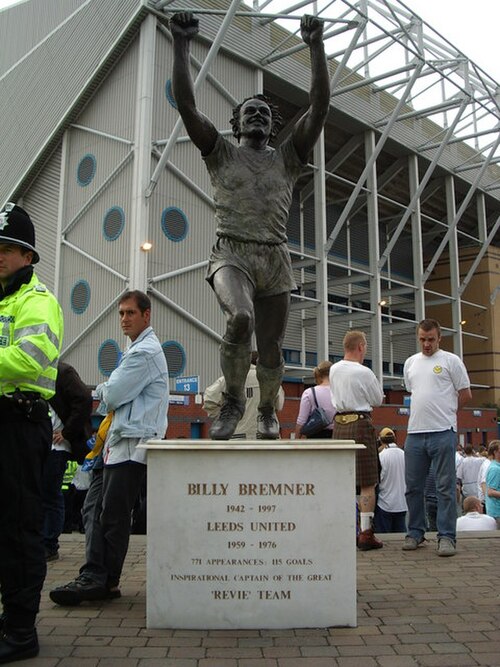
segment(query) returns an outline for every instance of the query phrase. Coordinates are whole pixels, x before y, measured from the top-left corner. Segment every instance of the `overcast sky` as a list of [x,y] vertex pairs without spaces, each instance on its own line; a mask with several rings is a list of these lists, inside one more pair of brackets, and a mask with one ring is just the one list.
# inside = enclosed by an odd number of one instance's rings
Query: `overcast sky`
[[[500,0],[403,0],[407,6],[418,14],[428,23],[493,77],[500,82],[500,59],[496,53],[495,45],[497,41],[500,23]],[[0,8],[14,4],[19,0],[0,0]],[[291,0],[286,5],[294,4]]]

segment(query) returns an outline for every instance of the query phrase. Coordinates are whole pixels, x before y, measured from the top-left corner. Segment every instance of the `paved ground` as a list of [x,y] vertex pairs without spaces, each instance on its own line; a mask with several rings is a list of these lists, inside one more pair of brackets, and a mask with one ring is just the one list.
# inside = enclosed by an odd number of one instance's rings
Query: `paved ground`
[[500,532],[459,539],[459,553],[454,558],[440,558],[435,555],[436,540],[415,552],[401,552],[401,536],[389,535],[382,550],[358,553],[358,626],[354,628],[330,628],[283,630],[205,631],[147,630],[145,616],[145,536],[133,536],[122,581],[122,599],[104,603],[87,603],[75,608],[56,607],[48,597],[48,590],[56,584],[66,583],[76,574],[83,552],[82,535],[62,535],[61,560],[50,563],[38,624],[41,650],[38,658],[20,663],[29,667],[376,667],[456,667],[482,665],[500,667],[500,598],[498,585],[500,542]]

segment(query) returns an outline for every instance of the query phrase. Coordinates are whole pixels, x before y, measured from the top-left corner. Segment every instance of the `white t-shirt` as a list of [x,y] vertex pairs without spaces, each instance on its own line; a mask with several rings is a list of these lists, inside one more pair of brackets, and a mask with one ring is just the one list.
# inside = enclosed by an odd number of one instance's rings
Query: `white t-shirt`
[[485,499],[485,496],[482,490],[481,484],[486,482],[486,477],[487,471],[491,463],[491,460],[487,458],[483,460],[478,476],[478,496],[477,496],[480,501],[484,503]]
[[395,443],[391,443],[379,453],[381,468],[377,503],[380,508],[387,512],[403,512],[407,511],[407,506],[405,496],[406,487],[405,482],[405,465],[404,452]]
[[404,379],[406,388],[411,394],[411,404],[408,428],[408,433],[442,432],[450,429],[457,430],[458,391],[469,387],[470,383],[465,366],[460,358],[455,354],[442,350],[438,350],[431,356],[427,356],[422,353],[417,353],[406,360],[404,367]]
[[497,522],[493,517],[475,512],[468,512],[467,514],[457,519],[456,528],[457,531],[475,531],[497,530]]
[[381,406],[384,397],[382,389],[374,373],[367,367],[355,361],[341,360],[331,366],[329,375],[332,403],[337,412],[369,412],[374,407]]
[[466,456],[461,458],[456,470],[457,478],[461,480],[462,486],[462,495],[465,497],[472,495],[478,497],[478,479],[481,468],[484,462],[483,457],[473,456]]

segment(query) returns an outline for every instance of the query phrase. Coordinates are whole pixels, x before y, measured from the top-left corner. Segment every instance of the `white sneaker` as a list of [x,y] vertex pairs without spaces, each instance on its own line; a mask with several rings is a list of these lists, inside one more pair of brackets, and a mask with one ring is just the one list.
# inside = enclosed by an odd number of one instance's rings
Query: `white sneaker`
[[438,556],[447,557],[456,555],[456,547],[454,543],[451,539],[447,538],[440,538],[438,542]]
[[412,550],[416,550],[420,546],[425,546],[427,541],[423,536],[418,540],[412,536],[406,535],[402,546],[402,550],[408,551]]

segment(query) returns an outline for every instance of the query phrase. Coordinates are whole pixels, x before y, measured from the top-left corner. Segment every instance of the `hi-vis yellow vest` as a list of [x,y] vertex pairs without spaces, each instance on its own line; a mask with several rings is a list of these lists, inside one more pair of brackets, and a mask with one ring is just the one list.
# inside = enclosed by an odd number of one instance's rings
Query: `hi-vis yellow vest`
[[0,395],[13,393],[17,388],[22,391],[37,392],[46,400],[55,394],[55,383],[57,375],[57,362],[61,348],[64,328],[62,310],[56,299],[33,273],[31,280],[16,291],[0,300]]

